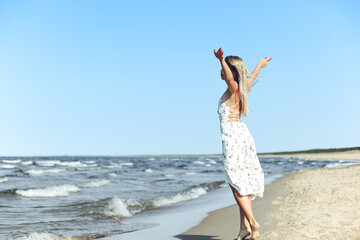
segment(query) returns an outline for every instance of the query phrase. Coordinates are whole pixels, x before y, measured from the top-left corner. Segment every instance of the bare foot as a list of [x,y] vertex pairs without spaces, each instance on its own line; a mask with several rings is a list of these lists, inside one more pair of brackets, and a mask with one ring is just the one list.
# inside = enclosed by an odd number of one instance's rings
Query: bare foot
[[252,231],[245,229],[241,229],[237,239],[235,240],[243,240],[252,233],[250,232]]
[[260,225],[255,221],[254,227],[253,225],[252,228],[252,235],[250,239],[255,239],[260,236],[259,232],[258,231],[260,227]]

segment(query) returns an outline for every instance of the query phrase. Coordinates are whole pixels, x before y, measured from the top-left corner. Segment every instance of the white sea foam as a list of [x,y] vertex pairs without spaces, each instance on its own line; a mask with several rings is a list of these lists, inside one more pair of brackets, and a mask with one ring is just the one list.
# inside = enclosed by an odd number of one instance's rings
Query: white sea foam
[[107,175],[113,177],[117,176],[117,174],[115,173],[107,173]]
[[22,161],[20,159],[16,159],[14,160],[1,160],[1,162],[6,163],[19,163]]
[[152,157],[151,157],[147,159],[150,160],[152,161],[156,159]]
[[59,162],[55,164],[57,165],[63,166],[76,167],[86,167],[89,165],[85,164],[84,164],[79,161],[59,161]]
[[217,162],[216,161],[212,159],[208,159],[208,163],[213,164],[217,164]]
[[128,209],[128,204],[123,200],[122,200],[115,196],[110,200],[104,213],[109,216],[118,216],[127,217],[131,217],[132,215]]
[[19,190],[15,190],[16,194],[26,197],[49,197],[66,196],[70,194],[71,193],[81,191],[78,187],[74,185],[65,184],[63,185],[53,186],[42,188],[35,189]]
[[303,164],[305,162],[303,161],[297,161],[298,164]]
[[93,160],[88,160],[90,161],[84,161],[84,163],[88,164],[92,164],[97,162]]
[[341,162],[329,163],[325,165],[325,168],[335,168],[349,166],[349,165],[353,165],[355,163],[343,163],[344,161]]
[[99,165],[97,164],[87,164],[86,167],[97,167]]
[[0,165],[1,168],[10,169],[17,167],[15,166],[17,165],[4,164],[2,165]]
[[87,171],[98,170],[102,168],[100,167],[94,167],[84,168],[81,167],[77,168],[69,168],[66,170],[77,171]]
[[114,163],[109,163],[111,164],[103,165],[100,167],[109,168],[121,168],[122,166],[118,164]]
[[96,181],[85,183],[86,184],[81,184],[78,186],[83,187],[97,187],[105,185],[110,183],[110,180],[104,179]]
[[169,177],[179,176],[184,175],[194,175],[197,173],[193,172],[179,172],[181,173],[166,174],[164,174],[164,176]]
[[14,239],[14,238],[8,240],[67,240],[74,239],[70,236],[62,236],[60,237],[50,233],[39,233],[35,232],[33,233],[32,233],[28,236],[26,236]]
[[134,164],[130,162],[127,162],[123,163],[119,163],[120,166],[133,166]]
[[41,161],[35,161],[35,165],[39,166],[43,166],[48,167],[54,166],[62,161],[56,160],[43,160]]
[[33,169],[24,171],[26,173],[32,175],[39,175],[47,173],[56,173],[66,171],[65,169],[50,169],[40,170]]
[[0,179],[0,183],[7,182],[8,180],[8,178],[7,177],[3,177],[1,178]]
[[145,169],[147,170],[143,170],[148,173],[152,173],[153,172],[152,169]]
[[157,207],[165,206],[168,205],[179,202],[197,198],[207,193],[207,189],[202,187],[197,187],[183,193],[179,193],[175,195],[168,197],[161,197],[154,200],[153,201],[153,205]]
[[30,161],[25,161],[21,162],[21,166],[22,164],[24,166],[33,164],[33,161],[28,160]]
[[78,167],[85,167],[90,166],[79,161],[69,161],[51,160],[43,160],[41,161],[37,161],[34,163],[38,166],[40,166],[51,167],[56,165],[61,166]]
[[203,166],[207,167],[211,167],[211,164],[206,164]]
[[194,164],[203,164],[201,165],[206,164],[204,162],[200,161],[194,161]]
[[283,162],[278,162],[275,164],[282,165],[285,163]]

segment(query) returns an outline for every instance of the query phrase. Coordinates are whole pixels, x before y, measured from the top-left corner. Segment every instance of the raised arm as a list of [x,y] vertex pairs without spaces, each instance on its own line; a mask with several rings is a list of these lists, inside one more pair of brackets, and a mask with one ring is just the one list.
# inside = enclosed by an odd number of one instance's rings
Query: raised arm
[[225,80],[231,93],[238,91],[238,85],[234,79],[234,77],[228,65],[225,61],[223,57],[223,52],[221,48],[221,46],[217,52],[214,48],[214,53],[217,59],[218,58],[219,60],[224,74]]
[[257,77],[260,71],[260,69],[266,67],[268,63],[272,58],[266,59],[267,57],[264,58],[259,61],[259,62],[257,66],[252,73],[250,78],[248,80],[248,89],[250,90],[252,85],[254,81]]

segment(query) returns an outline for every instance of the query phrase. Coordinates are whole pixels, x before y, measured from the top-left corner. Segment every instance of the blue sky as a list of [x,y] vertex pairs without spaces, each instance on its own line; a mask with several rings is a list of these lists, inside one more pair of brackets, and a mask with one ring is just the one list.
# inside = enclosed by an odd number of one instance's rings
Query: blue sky
[[258,152],[285,151],[318,148],[351,147],[360,145],[360,93],[359,61],[360,51],[360,1],[307,1],[75,1],[0,1],[0,155],[127,155],[150,154],[220,154],[222,150],[219,120],[217,106],[220,97],[227,87],[220,77],[220,66],[213,54],[213,48],[222,47],[225,55],[239,55],[251,72],[262,57],[273,57],[268,66],[260,72],[259,82],[255,85],[250,95],[250,106],[252,111],[244,121],[253,135]]

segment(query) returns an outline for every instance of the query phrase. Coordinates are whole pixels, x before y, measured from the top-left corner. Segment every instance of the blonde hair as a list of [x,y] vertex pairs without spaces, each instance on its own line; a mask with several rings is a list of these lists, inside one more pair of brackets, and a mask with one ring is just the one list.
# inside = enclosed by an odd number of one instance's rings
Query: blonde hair
[[239,111],[242,117],[245,117],[250,109],[248,105],[248,94],[250,90],[249,88],[248,90],[248,80],[251,76],[243,61],[240,57],[236,56],[226,56],[225,60],[231,70],[234,74],[235,75],[235,79],[234,79],[238,84],[239,88],[240,100],[240,104]]

